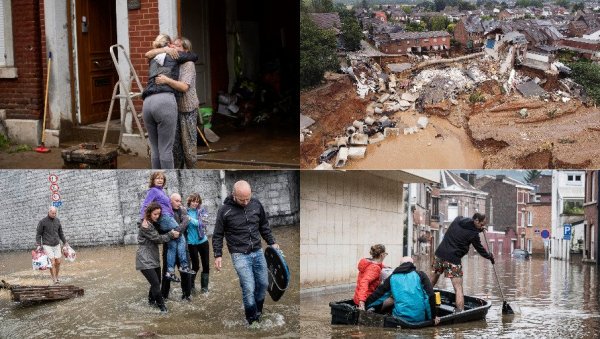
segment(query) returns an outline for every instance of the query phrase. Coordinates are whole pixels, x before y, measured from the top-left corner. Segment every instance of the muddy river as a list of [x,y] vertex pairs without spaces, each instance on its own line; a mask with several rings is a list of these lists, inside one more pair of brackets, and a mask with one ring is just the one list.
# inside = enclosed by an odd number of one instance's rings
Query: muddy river
[[[365,159],[350,160],[345,168],[350,169],[369,169],[402,168],[412,169],[431,168],[451,169],[455,168],[474,169],[483,168],[483,157],[478,149],[474,147],[465,131],[454,126],[444,118],[433,116],[429,118],[430,123],[427,128],[415,134],[409,135],[401,135],[397,137],[390,137],[377,144],[368,145]],[[403,122],[411,126],[416,125],[417,116],[405,114]],[[441,134],[442,136],[435,136]]]
[[[10,301],[10,291],[0,289],[0,338],[33,338],[112,337],[160,336],[194,338],[203,337],[299,337],[299,226],[274,227],[274,233],[286,256],[292,277],[289,288],[278,302],[273,302],[267,294],[261,325],[259,329],[250,329],[246,326],[239,282],[229,255],[225,253],[221,273],[214,270],[211,262],[209,293],[192,295],[192,302],[180,301],[181,291],[179,284],[172,283],[170,299],[166,302],[169,312],[165,315],[148,305],[147,296],[149,285],[143,276],[135,268],[135,255],[137,246],[108,246],[77,249],[77,260],[72,263],[62,263],[60,276],[62,284],[76,285],[86,290],[83,297],[61,301],[26,306]],[[25,251],[0,253],[0,278],[14,285],[43,285],[51,282],[49,272],[31,270],[31,255]]]
[[[506,258],[496,259],[496,265],[500,281],[504,289],[505,296],[512,307],[520,310],[521,314],[513,316],[502,316],[501,311],[502,303],[489,261],[478,256],[463,258],[465,294],[492,300],[492,304],[485,321],[481,321],[438,327],[413,330],[405,329],[401,330],[341,325],[330,325],[331,318],[328,301],[347,299],[352,297],[352,291],[301,298],[301,336],[306,337],[381,337],[418,338],[423,337],[444,338],[598,338],[600,331],[600,303],[598,291],[599,273],[595,266],[541,258],[534,258],[529,261]],[[436,287],[452,290],[450,280],[441,278]],[[422,259],[416,263],[418,268],[429,272],[427,260]]]

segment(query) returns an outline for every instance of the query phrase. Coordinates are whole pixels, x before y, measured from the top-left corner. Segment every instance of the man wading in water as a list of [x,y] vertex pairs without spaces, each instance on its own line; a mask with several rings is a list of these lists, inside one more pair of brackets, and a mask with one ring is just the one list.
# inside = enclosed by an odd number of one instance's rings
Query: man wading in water
[[273,236],[262,204],[256,199],[251,197],[251,187],[247,181],[239,181],[234,184],[233,193],[225,199],[224,203],[218,210],[212,242],[215,260],[215,267],[219,272],[222,267],[222,260],[223,238],[225,237],[230,254],[240,282],[246,319],[251,327],[257,327],[261,316],[268,283],[268,273],[266,260],[261,245],[261,237],[275,249],[279,248]]

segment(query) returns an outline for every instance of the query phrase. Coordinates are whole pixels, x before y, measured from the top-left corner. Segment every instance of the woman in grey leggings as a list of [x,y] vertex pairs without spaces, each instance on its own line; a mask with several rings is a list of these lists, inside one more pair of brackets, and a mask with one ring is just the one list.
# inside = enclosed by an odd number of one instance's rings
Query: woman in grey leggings
[[166,84],[160,84],[156,83],[156,77],[162,74],[176,80],[179,76],[179,64],[189,61],[195,62],[198,58],[194,53],[176,52],[173,48],[169,48],[172,41],[168,35],[159,34],[153,43],[154,50],[150,51],[147,55],[160,49],[160,53],[152,53],[156,56],[151,59],[149,65],[149,77],[148,84],[142,95],[144,101],[142,110],[144,122],[147,130],[151,151],[151,163],[153,169],[174,169],[173,150],[178,114],[176,98],[177,91]]

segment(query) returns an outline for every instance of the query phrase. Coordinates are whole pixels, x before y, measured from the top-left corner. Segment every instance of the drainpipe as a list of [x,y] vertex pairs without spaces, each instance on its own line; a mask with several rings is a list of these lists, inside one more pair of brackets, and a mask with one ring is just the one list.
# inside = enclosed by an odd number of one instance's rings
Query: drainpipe
[[220,195],[220,199],[218,203],[217,202],[217,206],[221,206],[224,200],[227,196],[228,194],[225,177],[226,177],[226,173],[224,170],[220,170],[219,173],[219,178],[221,186]]
[[412,200],[412,188],[413,184],[411,183],[409,184],[408,185],[408,217],[407,244],[407,256],[412,256],[413,234],[413,221]]
[[598,220],[600,220],[600,202],[598,201],[600,198],[600,171],[596,171],[596,179],[598,187],[597,186],[596,199],[597,213],[596,220],[596,224],[594,228],[596,235],[597,239],[596,244],[596,252],[594,258],[595,261],[597,266],[600,266],[600,261],[598,257],[598,255],[600,252],[600,233],[598,229],[599,229]]

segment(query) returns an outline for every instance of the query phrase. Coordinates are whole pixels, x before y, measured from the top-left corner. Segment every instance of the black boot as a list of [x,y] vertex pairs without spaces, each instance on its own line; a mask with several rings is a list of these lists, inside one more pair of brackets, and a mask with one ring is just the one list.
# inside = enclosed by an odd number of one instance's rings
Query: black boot
[[257,307],[257,320],[260,321],[260,318],[262,314],[264,302],[264,298],[263,300],[258,300],[256,301]]
[[157,303],[158,308],[159,308],[161,313],[167,313],[168,311],[164,303]]
[[148,303],[151,307],[152,306],[156,305],[156,301],[152,295],[151,291],[150,293],[149,291],[148,298]]
[[198,273],[194,273],[193,275],[192,273],[191,282],[191,291],[194,292],[195,292],[195,281],[197,274]]
[[209,283],[209,273],[201,273],[201,291],[202,293],[206,293],[210,290],[208,289]]
[[192,274],[185,273],[184,271],[180,271],[181,275],[181,282],[182,296],[182,300],[184,300],[191,301],[190,294],[191,296],[191,282]]

